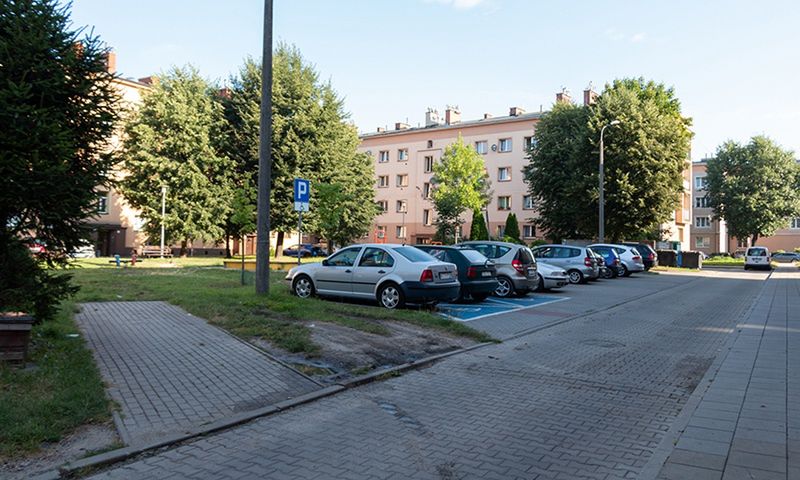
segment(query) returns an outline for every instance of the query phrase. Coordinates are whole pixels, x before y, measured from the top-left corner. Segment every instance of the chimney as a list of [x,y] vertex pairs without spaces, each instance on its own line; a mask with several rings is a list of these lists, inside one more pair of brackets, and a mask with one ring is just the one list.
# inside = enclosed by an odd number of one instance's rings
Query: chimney
[[571,103],[572,100],[568,90],[566,88],[562,88],[562,91],[556,94],[556,102],[559,103]]
[[143,77],[138,79],[138,82],[148,85],[154,85],[158,83],[158,78],[155,76],[146,76],[148,77]]
[[395,126],[395,130],[404,130],[409,128],[409,125],[406,123],[400,122],[396,122]]
[[110,73],[116,73],[116,54],[112,50],[108,50],[105,55],[106,65],[107,71]]
[[460,123],[461,119],[461,113],[458,106],[452,106],[448,105],[445,114],[445,124],[450,125]]
[[377,133],[383,133],[387,130],[383,127],[377,127]]
[[512,116],[519,116],[524,114],[525,110],[520,107],[511,107],[509,111],[509,115]]
[[230,100],[232,95],[232,93],[231,89],[225,87],[218,90],[218,97]]
[[432,108],[428,108],[425,117],[425,126],[428,127],[439,125],[441,121],[439,115],[438,111]]
[[491,119],[493,117],[492,114],[488,113],[484,113],[483,118],[484,120]]
[[596,101],[598,94],[594,91],[591,82],[588,87],[584,90],[583,95],[584,99],[583,100],[585,106],[593,105]]

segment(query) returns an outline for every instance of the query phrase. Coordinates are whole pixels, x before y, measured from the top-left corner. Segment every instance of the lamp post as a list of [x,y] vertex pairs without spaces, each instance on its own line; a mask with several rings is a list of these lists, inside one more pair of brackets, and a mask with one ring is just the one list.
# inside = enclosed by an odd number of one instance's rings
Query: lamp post
[[600,139],[600,152],[599,175],[599,243],[603,243],[605,235],[604,203],[604,132],[607,127],[620,124],[620,120],[614,120],[601,128]]
[[165,200],[167,189],[167,185],[162,185],[161,189],[162,197],[161,222],[161,229],[160,252],[160,258],[162,259],[164,258],[165,238]]
[[256,286],[256,294],[261,295],[269,294],[269,285],[270,225],[271,157],[272,115],[272,54],[273,0],[264,0],[264,26],[262,52],[262,80],[259,135],[259,158],[258,181],[257,214]]

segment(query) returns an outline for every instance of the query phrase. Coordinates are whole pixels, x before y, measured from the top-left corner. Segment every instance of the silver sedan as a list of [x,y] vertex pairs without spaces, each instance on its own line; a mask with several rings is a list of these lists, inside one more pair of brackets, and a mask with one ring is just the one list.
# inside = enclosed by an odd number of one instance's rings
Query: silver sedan
[[316,294],[323,296],[375,299],[381,306],[391,309],[400,307],[407,303],[430,303],[451,301],[459,296],[460,285],[455,264],[442,262],[414,247],[396,244],[364,244],[345,247],[319,263],[308,263],[292,268],[284,279],[290,282],[293,293],[302,298],[306,298]]

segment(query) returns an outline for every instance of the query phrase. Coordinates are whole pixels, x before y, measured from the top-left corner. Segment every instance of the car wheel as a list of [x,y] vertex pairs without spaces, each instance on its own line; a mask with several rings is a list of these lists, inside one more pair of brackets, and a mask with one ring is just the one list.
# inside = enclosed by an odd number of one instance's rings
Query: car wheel
[[614,278],[614,273],[612,269],[608,268],[604,270],[603,274],[603,278],[606,279],[610,279]]
[[570,270],[568,273],[569,282],[572,284],[576,284],[583,283],[584,279],[583,275],[580,271],[576,270]]
[[315,288],[311,279],[306,275],[300,275],[294,280],[292,289],[297,296],[301,298],[307,298],[313,296],[315,292]]
[[628,277],[632,274],[631,273],[627,267],[623,264],[621,267],[621,275],[624,277]]
[[537,289],[535,290],[541,292],[545,290],[545,287],[543,278],[541,274],[537,274],[538,276]]
[[494,291],[494,294],[499,297],[504,298],[511,296],[514,292],[514,287],[512,281],[507,277],[503,276],[499,276],[497,279],[498,285]]
[[403,293],[399,286],[394,283],[389,282],[381,287],[378,293],[378,300],[381,306],[388,309],[395,309],[403,306],[405,300],[404,299]]

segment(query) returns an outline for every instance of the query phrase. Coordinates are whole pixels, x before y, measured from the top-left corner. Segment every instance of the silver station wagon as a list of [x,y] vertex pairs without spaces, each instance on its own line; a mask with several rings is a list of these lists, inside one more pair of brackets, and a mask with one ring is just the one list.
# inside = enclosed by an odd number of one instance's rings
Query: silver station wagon
[[319,263],[308,263],[292,268],[284,279],[291,283],[292,292],[303,299],[316,294],[322,296],[374,299],[383,307],[391,309],[400,307],[407,303],[430,303],[451,301],[459,297],[460,289],[457,270],[454,264],[440,261],[428,254],[411,246],[395,244],[361,244],[343,248]]

